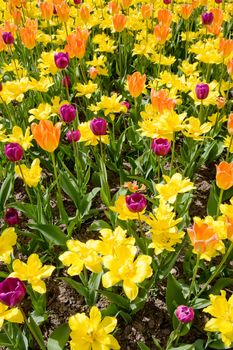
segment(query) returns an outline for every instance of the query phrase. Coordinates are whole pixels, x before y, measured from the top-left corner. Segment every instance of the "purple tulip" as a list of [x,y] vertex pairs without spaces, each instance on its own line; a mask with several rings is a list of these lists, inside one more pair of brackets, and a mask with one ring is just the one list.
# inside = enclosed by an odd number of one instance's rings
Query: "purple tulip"
[[63,121],[67,123],[72,122],[76,117],[76,111],[75,107],[71,104],[66,104],[60,107],[60,115]]
[[72,143],[72,141],[77,142],[80,140],[81,134],[79,130],[78,129],[73,131],[69,130],[66,134],[66,138],[68,141],[68,142]]
[[106,134],[107,130],[107,126],[108,124],[105,119],[101,118],[94,118],[90,123],[90,128],[94,135],[99,136],[107,135]]
[[141,212],[145,209],[147,205],[147,201],[145,197],[139,193],[133,193],[133,194],[126,196],[126,205],[129,210],[130,211],[136,213]]
[[219,4],[222,3],[222,0],[215,0],[215,3]]
[[67,67],[69,64],[69,57],[68,53],[65,53],[61,52],[59,53],[54,55],[54,60],[56,65],[59,69],[63,69]]
[[4,217],[4,221],[10,226],[12,226],[16,225],[20,223],[20,220],[19,215],[17,210],[13,208],[8,208],[5,213]]
[[193,321],[195,315],[192,307],[190,307],[183,305],[179,305],[176,310],[175,312],[176,316],[181,323],[188,323]]
[[14,43],[14,38],[11,32],[3,32],[2,34],[2,38],[5,44],[10,45]]
[[127,108],[127,112],[130,110],[131,106],[129,102],[128,101],[125,101],[121,102],[121,105],[125,106]]
[[82,1],[83,0],[73,0],[75,5],[79,5]]
[[4,148],[4,153],[10,161],[15,162],[20,161],[23,157],[24,150],[23,149],[18,143],[8,143],[10,144],[6,144]]
[[198,99],[203,100],[207,98],[209,93],[209,85],[204,83],[199,83],[201,84],[197,84],[195,89],[196,95]]
[[160,138],[156,139],[155,137],[152,141],[152,145],[151,146],[152,150],[156,155],[161,156],[165,156],[170,152],[171,146],[170,142],[166,139]]
[[0,302],[10,307],[13,307],[20,303],[24,297],[26,293],[26,289],[24,284],[20,279],[16,278],[8,277],[0,283]]
[[169,5],[171,2],[171,0],[163,0],[164,4]]
[[209,25],[213,22],[214,16],[212,12],[205,12],[207,13],[203,13],[201,16],[202,20],[202,24],[205,25]]
[[3,89],[3,85],[1,81],[0,84],[0,93]]
[[67,87],[69,88],[71,85],[71,80],[69,76],[67,75],[65,75],[62,79],[62,86]]

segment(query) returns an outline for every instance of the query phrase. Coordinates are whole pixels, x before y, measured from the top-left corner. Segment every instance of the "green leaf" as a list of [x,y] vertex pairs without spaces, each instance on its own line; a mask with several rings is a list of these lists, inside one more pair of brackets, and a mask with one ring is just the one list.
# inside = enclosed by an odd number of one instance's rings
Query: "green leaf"
[[140,350],[149,350],[151,349],[142,342],[138,342],[138,346]]
[[170,350],[195,350],[195,345],[193,344],[187,344],[182,346],[176,347],[172,347],[168,349]]
[[0,344],[1,346],[5,346],[11,348],[9,347],[13,345],[12,344],[6,334],[2,333],[0,333]]
[[40,232],[49,242],[55,245],[62,246],[66,246],[67,237],[66,236],[61,230],[59,227],[51,224],[46,225],[38,224],[29,224],[28,227],[34,230],[36,230]]
[[69,338],[70,333],[70,329],[68,325],[69,324],[63,324],[61,325],[53,331],[48,340],[47,349],[48,350],[63,350]]
[[76,181],[76,184],[75,181],[64,172],[62,171],[60,171],[61,176],[60,177],[60,183],[63,190],[71,199],[74,203],[77,208],[79,208],[79,202],[80,194],[78,190],[78,186]]
[[83,286],[82,284],[76,281],[75,281],[71,278],[66,277],[62,277],[61,280],[65,281],[68,284],[74,289],[81,295],[86,298],[88,297],[88,289]]
[[195,301],[195,302],[192,306],[195,310],[200,309],[202,309],[210,305],[210,301],[209,299],[197,298]]
[[37,207],[38,206],[34,205],[28,203],[16,202],[15,203],[11,203],[10,206],[20,211],[25,214],[25,216],[32,219],[36,222],[37,218]]
[[100,188],[99,187],[95,187],[91,192],[84,196],[80,203],[80,210],[82,217],[83,217],[88,214],[92,205],[92,201],[93,199],[97,194],[100,190]]
[[36,339],[39,345],[41,350],[46,350],[46,349],[43,336],[39,326],[36,323],[31,315],[30,315],[27,322],[27,326],[28,326],[31,332]]
[[111,227],[108,223],[103,220],[96,220],[89,226],[89,230],[92,231],[99,231],[103,229],[111,229]]
[[219,197],[217,188],[215,183],[213,181],[210,191],[207,206],[207,211],[208,215],[213,216],[215,216],[217,212],[218,203]]
[[182,285],[176,280],[174,276],[170,274],[168,277],[166,295],[166,303],[168,311],[171,317],[173,317],[173,314],[175,310],[178,305],[186,304],[186,301],[183,295],[182,290]]
[[88,299],[89,303],[88,302],[89,306],[96,304],[97,292],[99,288],[100,283],[102,275],[102,273],[92,273],[89,279],[88,283],[89,295]]
[[130,303],[127,299],[109,291],[103,290],[101,290],[100,293],[105,296],[112,302],[116,304],[124,309],[130,310]]
[[10,172],[2,184],[0,191],[0,211],[4,210],[5,203],[6,203],[10,195],[13,188],[12,178],[12,174]]
[[218,279],[214,285],[210,290],[209,292],[208,290],[208,294],[219,294],[220,290],[225,288],[231,285],[233,285],[233,279],[231,278],[222,278]]

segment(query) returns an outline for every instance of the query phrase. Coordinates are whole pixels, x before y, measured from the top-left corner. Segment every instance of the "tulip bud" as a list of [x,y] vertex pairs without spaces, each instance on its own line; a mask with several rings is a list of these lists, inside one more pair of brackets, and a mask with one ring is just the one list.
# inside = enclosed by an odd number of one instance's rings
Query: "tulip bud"
[[72,141],[77,142],[80,140],[81,134],[79,130],[78,129],[76,130],[69,130],[66,134],[66,138],[68,142],[72,143]]
[[16,278],[8,277],[0,283],[0,302],[1,302],[9,307],[13,307],[17,305],[18,304],[20,304],[26,293],[26,289],[24,284],[20,279]]
[[3,32],[2,34],[2,38],[5,44],[10,45],[14,43],[14,38],[11,32]]
[[218,166],[216,164],[216,183],[219,188],[225,190],[227,190],[233,186],[233,161],[232,163],[228,163],[225,161],[221,161]]
[[63,121],[67,123],[72,122],[76,117],[76,110],[74,106],[70,104],[66,104],[60,107],[60,115]]
[[226,102],[226,98],[220,96],[216,98],[216,105],[218,109],[220,109],[224,108]]
[[145,197],[142,194],[138,193],[133,193],[133,194],[126,196],[126,205],[129,210],[130,211],[136,213],[142,212],[146,207],[147,205],[147,201]]
[[233,113],[231,113],[228,118],[227,129],[228,129],[228,133],[231,135],[233,135]]
[[198,99],[203,100],[207,98],[209,93],[209,88],[208,84],[202,83],[198,84],[197,84],[195,89],[196,95]]
[[4,153],[10,161],[15,162],[20,161],[23,157],[24,150],[23,149],[18,143],[8,143],[10,144],[6,144],[4,148]]
[[107,130],[107,126],[108,124],[105,119],[101,118],[96,118],[92,120],[90,124],[90,128],[94,135],[99,136],[107,135],[106,134]]
[[122,104],[121,105],[125,106],[127,109],[127,111],[128,113],[131,107],[130,103],[128,101],[124,101],[120,103]]
[[17,210],[13,208],[8,208],[5,213],[4,217],[4,221],[10,226],[12,226],[16,225],[20,223],[20,220],[19,215]]
[[194,311],[192,307],[190,307],[183,305],[179,305],[176,310],[175,312],[176,316],[181,323],[188,323],[193,321],[194,317],[195,316]]
[[167,5],[169,5],[171,2],[171,0],[163,0],[163,3]]
[[215,3],[219,4],[222,3],[222,0],[215,0]]
[[160,156],[164,156],[166,155],[170,152],[171,146],[170,142],[167,139],[159,138],[158,139],[154,138],[151,146],[152,150],[156,155]]
[[0,84],[0,93],[3,89],[3,85],[1,81]]
[[212,12],[205,12],[207,13],[203,13],[201,17],[202,19],[202,24],[205,25],[210,25],[213,21],[214,17]]
[[82,4],[82,0],[73,0],[73,1],[75,5],[79,5],[81,2]]
[[141,11],[143,19],[147,20],[148,19],[152,16],[153,10],[153,4],[147,3],[148,4],[143,4],[141,8]]
[[71,80],[69,76],[67,75],[65,75],[62,79],[62,86],[67,87],[69,88],[71,85]]
[[90,67],[89,71],[90,77],[91,79],[95,79],[97,76],[99,71],[96,67],[92,66],[93,67]]
[[59,69],[63,69],[67,67],[69,64],[69,57],[68,53],[65,53],[61,52],[59,53],[54,55],[54,60],[56,65]]

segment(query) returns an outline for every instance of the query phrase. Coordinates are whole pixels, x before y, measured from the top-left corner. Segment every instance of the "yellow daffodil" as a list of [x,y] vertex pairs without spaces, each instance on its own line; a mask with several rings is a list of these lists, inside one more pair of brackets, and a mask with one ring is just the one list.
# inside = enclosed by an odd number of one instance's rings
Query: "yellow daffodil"
[[1,123],[0,125],[0,142],[4,142],[7,141],[7,137],[5,133],[5,129],[2,128],[4,127]]
[[0,261],[1,261],[6,264],[9,264],[11,261],[11,255],[13,252],[13,247],[16,243],[17,239],[17,236],[13,227],[11,227],[4,230],[0,237]]
[[155,249],[155,254],[161,254],[164,250],[171,251],[175,251],[174,246],[182,241],[183,235],[184,237],[184,232],[179,232],[176,226],[183,219],[175,219],[175,214],[172,207],[167,204],[163,201],[160,201],[160,204],[158,208],[154,210],[154,214],[150,213],[149,217],[143,216],[142,220],[146,222],[150,227],[148,234],[152,235],[152,243],[148,246]]
[[[218,114],[216,113],[212,114],[212,115],[208,117],[208,119],[212,125],[213,127],[216,123],[216,121],[219,125],[221,122],[221,124],[227,121],[227,117],[225,116],[223,116],[219,118]],[[218,122],[217,120],[218,117]]]
[[41,120],[46,120],[50,118],[53,115],[52,110],[52,106],[47,103],[42,103],[36,108],[30,109],[29,112],[31,114],[28,120],[30,122],[34,120],[34,119]]
[[86,61],[86,65],[88,66],[92,66],[100,68],[101,67],[105,67],[107,61],[107,57],[103,55],[101,55],[97,57],[97,56],[95,53],[94,56],[92,60],[90,61]]
[[50,277],[53,272],[55,268],[54,266],[50,265],[46,265],[42,266],[42,264],[37,254],[31,254],[28,258],[27,263],[22,262],[18,259],[14,260],[13,263],[12,267],[14,272],[13,272],[8,276],[10,277],[14,277],[18,278],[23,281],[27,281],[31,284],[32,288],[32,289],[41,294],[47,293],[46,292],[46,287],[45,282],[41,279]]
[[17,59],[13,59],[10,64],[3,64],[2,69],[3,73],[12,72],[14,73],[16,77],[20,77],[21,78],[26,77],[28,73],[27,70],[22,67]]
[[220,209],[221,213],[222,213],[228,217],[233,219],[233,196],[230,200],[230,204],[222,204],[220,205]]
[[[100,137],[93,134],[93,133],[90,128],[90,120],[89,122],[85,122],[80,124],[79,126],[79,130],[81,134],[80,142],[85,142],[86,145],[90,145],[95,146],[100,142]],[[102,143],[109,144],[109,139],[108,135],[104,135],[102,136],[101,137],[101,141]]]
[[30,134],[30,127],[27,128],[24,136],[23,131],[19,126],[14,126],[12,130],[12,134],[8,135],[7,143],[8,142],[15,142],[19,144],[23,147],[24,150],[26,150],[32,146],[31,142],[33,138],[33,135]]
[[126,295],[130,300],[134,300],[138,294],[138,288],[137,283],[141,283],[152,275],[152,270],[150,266],[152,259],[150,256],[144,255],[140,255],[135,259],[137,248],[133,246],[122,245],[115,249],[114,255],[111,255],[103,257],[103,261],[104,265],[109,271],[104,274],[102,278],[102,283],[105,288],[109,288],[118,283],[122,281],[123,283],[123,289]]
[[98,86],[98,85],[94,83],[90,80],[89,80],[87,84],[82,84],[80,83],[76,84],[75,89],[76,90],[79,92],[74,96],[85,96],[89,99],[96,90],[97,90]]
[[52,79],[47,77],[43,77],[43,76],[39,79],[41,80],[37,80],[33,78],[31,78],[30,83],[30,89],[37,91],[43,92],[47,92],[52,85],[54,85],[54,83]]
[[16,323],[24,323],[24,317],[22,313],[18,307],[14,307],[10,309],[9,310],[8,306],[0,302],[0,328],[2,328],[4,321],[5,320],[9,322]]
[[70,335],[71,339],[70,344],[71,350],[119,350],[120,347],[117,341],[110,333],[113,332],[116,327],[117,323],[117,319],[114,317],[105,317],[101,321],[101,314],[99,310],[96,306],[93,306],[90,311],[90,315],[89,319],[84,313],[78,313],[73,316],[69,317],[69,326],[71,330],[71,334]]
[[[15,167],[15,171],[16,175],[23,179],[26,184],[30,187],[37,187],[38,183],[39,183],[42,170],[42,169],[40,166],[40,160],[37,158],[33,160],[33,161],[30,168],[26,167],[25,163],[21,165],[19,169],[19,167],[17,164]],[[22,170],[22,174],[21,172]]]
[[96,107],[95,105],[91,105],[89,108],[90,110],[94,112],[94,114],[97,114],[98,111],[102,110],[104,111],[104,115],[106,116],[111,113],[116,113],[125,112],[125,106],[122,105],[120,101],[122,98],[122,96],[120,94],[118,97],[116,93],[115,93],[110,97],[106,96],[102,96],[100,102],[97,102]]
[[[126,196],[124,195],[120,195],[116,201],[114,207],[109,207],[109,209],[110,209],[118,214],[118,218],[121,220],[138,220],[138,213],[131,212],[127,207],[126,202]],[[140,213],[143,214],[144,211]]]
[[95,35],[92,41],[94,44],[98,44],[98,48],[94,51],[99,52],[114,53],[114,52],[117,47],[117,46],[113,45],[115,44],[115,41],[110,38],[109,36],[104,33]]
[[21,103],[24,97],[24,93],[28,91],[30,88],[29,78],[22,78],[22,79],[15,81],[8,81],[4,83],[4,88],[0,93],[0,101],[1,99],[8,104],[12,101],[15,100]]
[[189,52],[197,54],[196,55],[196,59],[207,64],[218,64],[222,63],[223,60],[221,55],[218,49],[218,44],[219,46],[218,40],[209,39],[207,42],[202,41],[204,40],[199,41],[194,44],[192,44],[189,50]]
[[199,73],[197,71],[198,62],[196,62],[192,64],[191,65],[188,61],[184,60],[184,62],[183,60],[181,66],[179,66],[179,69],[187,76],[194,75],[198,75]]
[[163,177],[166,183],[164,184],[157,184],[156,187],[157,192],[158,191],[159,195],[158,197],[162,200],[167,201],[171,203],[174,203],[178,194],[187,192],[195,188],[193,184],[189,179],[189,178],[182,179],[182,175],[178,173],[176,173],[170,178],[169,176],[165,176],[165,174]]
[[233,295],[227,301],[226,296],[226,292],[223,290],[221,290],[221,295],[215,295],[211,294],[210,299],[211,305],[204,309],[203,308],[203,312],[209,313],[213,317],[206,323],[205,327],[205,331],[212,332],[220,332],[221,336],[223,342],[227,348],[231,347],[233,340],[233,321],[232,323],[233,315]]
[[230,153],[233,153],[233,141],[232,143],[231,138],[232,137],[228,136],[224,139],[224,146],[228,149]]
[[100,230],[101,235],[99,240],[92,241],[95,243],[95,248],[100,254],[105,256],[108,255],[113,255],[115,250],[118,246],[125,245],[133,246],[135,243],[135,239],[132,237],[127,237],[126,235],[127,231],[122,229],[120,226],[117,226],[114,231],[110,229],[104,229]]
[[69,250],[60,255],[59,258],[65,266],[70,266],[67,271],[69,275],[73,276],[78,275],[82,272],[84,266],[89,270],[93,272],[98,273],[102,271],[102,259],[95,250],[95,244],[92,239],[84,243],[77,240],[67,240],[67,246]]
[[209,132],[211,128],[212,124],[209,122],[204,123],[201,125],[199,118],[189,117],[191,118],[186,119],[185,122],[185,130],[182,131],[185,136],[188,137],[192,138],[197,141],[203,140],[204,136],[201,134],[205,134]]
[[42,52],[41,57],[38,61],[39,62],[38,67],[38,68],[40,71],[42,76],[48,75],[50,74],[55,75],[59,70],[56,65],[54,60],[54,56],[55,52],[51,51],[53,52]]

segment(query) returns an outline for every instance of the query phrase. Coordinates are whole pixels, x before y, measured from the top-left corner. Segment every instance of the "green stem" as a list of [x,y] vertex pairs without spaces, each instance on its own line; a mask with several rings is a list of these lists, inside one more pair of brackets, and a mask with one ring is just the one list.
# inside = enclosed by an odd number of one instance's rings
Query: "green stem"
[[192,279],[189,291],[188,302],[190,299],[191,295],[194,288],[194,286],[198,270],[200,261],[200,255],[197,255],[197,259],[196,264],[194,270]]
[[200,118],[200,123],[203,124],[204,120],[204,107],[203,102],[201,99],[200,111],[199,120]]
[[173,163],[174,163],[175,149],[175,134],[174,136],[174,140],[172,142],[172,154],[170,166],[170,172],[169,176],[171,177],[172,173]]
[[216,217],[218,217],[221,203],[222,203],[223,194],[224,190],[222,189],[221,188],[220,193],[218,203],[216,215]]
[[54,170],[55,180],[57,186],[58,192],[60,199],[61,200],[62,200],[61,191],[60,185],[58,179],[58,175],[56,165],[54,152],[52,152],[51,155],[53,166]]
[[160,156],[158,156],[158,170],[157,174],[158,180],[157,179],[158,183],[160,183],[160,162],[161,164],[160,160]]

